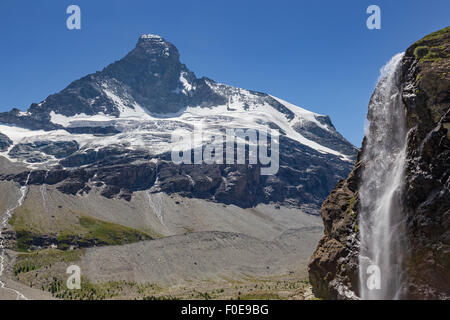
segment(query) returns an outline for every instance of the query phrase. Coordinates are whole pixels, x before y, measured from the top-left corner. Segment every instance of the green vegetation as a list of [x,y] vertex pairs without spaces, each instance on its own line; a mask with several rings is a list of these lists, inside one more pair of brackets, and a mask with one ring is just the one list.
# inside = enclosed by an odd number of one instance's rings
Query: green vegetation
[[354,231],[357,232],[358,232],[358,226],[357,222],[358,222],[357,216],[357,212],[358,211],[354,210],[354,207],[356,199],[356,195],[349,200],[349,205],[347,211],[347,213],[351,215],[351,216],[354,221]]
[[52,236],[43,234],[43,232],[29,224],[25,223],[27,215],[29,215],[28,208],[19,215],[14,214],[9,222],[14,228],[16,232],[16,250],[22,252],[29,252],[33,244],[33,240],[44,236],[48,242],[57,243],[59,249],[66,250],[72,246],[77,247],[89,247],[95,245],[117,245],[131,243],[145,240],[154,239],[148,234],[138,230],[117,224],[96,219],[82,214],[78,214],[79,224],[73,224],[69,227],[67,226],[63,229],[51,240]]
[[31,210],[27,208],[21,208],[21,214],[19,215],[16,214],[17,209],[9,221],[9,224],[14,227],[14,229],[16,232],[16,250],[22,252],[27,252],[32,243],[33,238],[37,238],[40,234],[38,230],[26,222],[30,220],[29,218],[31,215]]
[[442,38],[448,33],[450,33],[450,26],[448,27],[447,27],[432,33],[426,36],[420,40],[415,43],[415,45],[419,45],[424,42],[435,40],[438,40]]
[[433,62],[434,61],[438,61],[442,59],[447,58],[449,57],[448,48],[447,50],[445,46],[435,46],[431,47],[425,46],[419,46],[415,48],[414,53],[415,58],[421,62],[429,61]]
[[358,211],[354,210],[354,207],[356,199],[357,196],[355,195],[349,200],[349,204],[347,208],[346,213],[347,216],[351,215],[351,216],[356,222],[357,218],[357,212]]
[[253,294],[238,295],[237,299],[240,300],[282,300],[283,298],[277,294],[273,293],[251,293]]
[[429,50],[430,49],[426,46],[417,46],[414,51],[414,56],[417,58],[415,59],[420,59],[427,55]]
[[170,296],[157,296],[151,295],[153,296],[146,296],[142,299],[145,300],[178,300],[177,298]]
[[356,196],[354,196],[350,199],[349,204],[349,211],[352,215],[355,219],[356,217],[356,212],[353,210],[355,201],[356,200]]
[[[19,229],[29,229],[30,227],[25,222],[29,217],[31,214],[31,210],[26,208],[20,208],[15,210],[13,214],[8,223],[13,226],[15,227],[16,231]],[[20,210],[20,216],[16,213]]]
[[226,281],[222,282],[206,281],[195,287],[189,285],[177,288],[170,287],[164,288],[152,283],[139,283],[121,280],[102,282],[93,282],[82,273],[81,282],[81,289],[75,289],[69,290],[66,286],[67,279],[66,268],[72,264],[79,264],[85,249],[64,251],[56,249],[46,249],[40,251],[18,255],[14,269],[14,273],[18,281],[31,287],[49,292],[55,297],[61,299],[93,300],[102,299],[134,299],[157,300],[194,299],[208,300],[213,299],[232,299],[253,300],[286,299],[295,298],[305,294],[305,290],[310,286],[307,279],[298,277],[293,272],[286,275],[273,277],[261,278],[248,277],[232,283]]
[[49,268],[54,264],[58,262],[66,262],[66,263],[78,261],[83,253],[83,250],[62,251],[55,249],[47,249],[35,252],[23,254],[19,254],[16,260],[14,267],[14,274],[17,276],[22,273],[26,273],[34,270],[38,270],[42,268]]
[[[435,32],[425,37],[413,44],[415,58],[421,62],[428,62],[441,61],[442,59],[446,59],[450,57],[450,49],[447,42],[439,41],[445,37],[450,37],[450,26],[443,29]],[[444,45],[441,44],[444,43]]]
[[[151,297],[151,293],[157,293],[161,288],[154,284],[139,284],[135,282],[127,281],[110,281],[98,284],[90,282],[87,278],[82,277],[81,282],[81,289],[77,290],[68,290],[65,286],[61,285],[60,280],[55,280],[55,282],[50,284],[47,291],[49,291],[57,298],[69,300],[75,299],[76,300],[95,300],[110,299],[115,297],[119,297],[124,293],[126,293],[145,298]],[[55,292],[50,290],[55,289]]]
[[27,252],[29,247],[32,245],[32,240],[37,237],[37,235],[33,233],[26,230],[17,230],[16,233],[16,240],[17,238],[16,245],[16,250],[20,252]]
[[152,239],[150,235],[135,229],[85,216],[79,216],[79,224],[83,230],[82,234],[72,232],[72,230],[63,230],[58,237],[58,243],[61,248],[66,249],[71,244],[77,244],[80,246],[85,247],[94,245],[117,245]]
[[19,281],[32,287],[37,287],[40,289],[51,293],[54,297],[62,299],[80,299],[84,300],[99,299],[106,299],[123,296],[132,296],[142,298],[157,294],[162,289],[155,284],[141,284],[129,281],[110,281],[102,283],[93,283],[83,276],[81,278],[81,289],[77,290],[71,290],[66,287],[67,275],[65,272],[67,266],[71,264],[76,264],[80,259],[85,249],[64,251],[56,249],[46,249],[40,251],[29,253],[19,254],[17,258],[13,269],[16,277]]

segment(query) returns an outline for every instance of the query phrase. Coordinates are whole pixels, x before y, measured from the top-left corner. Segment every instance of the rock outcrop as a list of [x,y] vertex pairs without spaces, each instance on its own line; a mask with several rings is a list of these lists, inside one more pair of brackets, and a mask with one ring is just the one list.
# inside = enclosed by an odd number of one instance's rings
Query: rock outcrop
[[0,151],[6,151],[8,148],[13,142],[5,135],[1,133],[0,134]]
[[[406,299],[450,299],[450,293],[450,72],[450,26],[429,35],[415,43],[407,49],[403,58],[400,78],[402,98],[407,121],[408,135],[406,173],[406,189],[403,200],[407,225],[407,235],[410,251],[406,253],[407,293]],[[349,299],[358,297],[358,258],[359,246],[358,223],[358,191],[360,184],[361,169],[364,165],[361,155],[364,151],[364,141],[355,166],[346,180],[340,181],[322,205],[321,211],[326,231],[310,261],[309,268],[309,276],[316,295],[328,299]]]

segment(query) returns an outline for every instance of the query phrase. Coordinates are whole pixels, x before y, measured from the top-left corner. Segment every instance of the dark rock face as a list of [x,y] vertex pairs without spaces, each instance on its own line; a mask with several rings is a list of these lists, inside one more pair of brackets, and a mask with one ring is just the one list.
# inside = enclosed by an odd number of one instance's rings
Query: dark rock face
[[359,246],[357,224],[357,216],[359,207],[358,190],[362,163],[360,159],[361,151],[354,169],[346,180],[341,180],[327,198],[322,205],[321,211],[324,224],[324,237],[321,239],[315,252],[311,258],[309,265],[309,278],[314,290],[315,295],[327,299],[332,299],[353,298],[358,289],[358,260]]
[[[47,113],[29,113],[25,115],[21,114],[20,110],[16,109],[12,109],[11,111],[7,112],[0,113],[0,123],[15,125],[21,127],[27,128],[33,130],[55,130],[61,128],[61,125],[56,125],[50,121],[50,115]],[[36,104],[32,104],[28,110],[34,110],[39,106]]]
[[260,203],[275,202],[300,207],[304,204],[310,204],[310,213],[316,213],[322,201],[340,175],[347,171],[347,163],[329,155],[323,155],[314,150],[307,147],[303,150],[297,150],[298,146],[291,141],[282,139],[280,146],[280,170],[275,176],[265,176],[260,174],[261,165],[185,165],[177,166],[169,163],[162,166],[158,176],[159,188],[166,193],[177,192],[189,197],[204,198],[227,204],[234,204],[245,208],[254,206]]
[[[102,195],[109,198],[118,197],[130,200],[133,192],[141,190],[151,190],[151,192],[177,193],[187,197],[207,199],[227,204],[232,204],[246,208],[262,203],[276,202],[291,206],[302,207],[307,204],[304,210],[316,215],[321,203],[337,180],[348,172],[349,163],[329,154],[323,154],[306,146],[299,146],[296,142],[281,136],[280,151],[280,168],[278,174],[271,176],[260,175],[261,168],[259,164],[255,165],[244,164],[240,165],[216,164],[189,165],[185,164],[177,165],[170,161],[170,155],[165,154],[154,157],[142,151],[134,151],[113,147],[109,147],[82,153],[68,154],[75,150],[76,145],[60,145],[60,143],[36,145],[19,145],[13,155],[18,154],[20,150],[28,154],[41,147],[39,155],[44,155],[43,150],[56,156],[64,152],[70,156],[60,160],[61,168],[56,167],[50,170],[32,170],[28,183],[38,185],[43,184],[56,185],[59,191],[69,194],[86,193],[95,188],[99,189]],[[24,184],[28,176],[28,171],[18,174],[0,174],[1,180],[12,180]]]
[[[186,66],[180,63],[179,53],[175,46],[159,37],[151,36],[141,36],[135,49],[130,52],[126,57],[110,65],[102,71],[102,76],[120,80],[122,87],[131,89],[130,93],[138,103],[153,113],[175,113],[181,110],[188,105],[195,105],[208,106],[226,103],[222,97],[218,96],[209,88],[204,79],[197,79],[194,73],[188,70]],[[180,78],[180,73],[190,83],[192,83],[193,89],[188,95],[183,95],[177,94],[177,89],[181,89]]]
[[79,147],[76,141],[38,141],[31,143],[17,144],[9,151],[8,155],[12,158],[23,160],[30,163],[46,161],[50,156],[54,156],[55,158],[60,159],[68,156],[77,151]]
[[[405,203],[408,216],[408,233],[410,237],[411,252],[408,263],[410,282],[409,294],[412,299],[450,299],[450,73],[450,26],[417,42],[406,51],[403,76],[405,87],[403,96],[409,128],[408,159],[406,173],[407,186]],[[420,55],[424,50],[428,52],[424,55]]]
[[71,127],[65,128],[65,130],[71,133],[76,134],[91,134],[99,136],[105,135],[105,136],[109,135],[113,135],[118,133],[121,132],[114,127],[112,126],[88,126],[86,127]]
[[6,151],[8,148],[13,142],[5,135],[1,133],[0,134],[0,151]]
[[[403,59],[401,76],[402,94],[409,131],[408,136],[406,174],[406,191],[403,199],[407,222],[407,233],[410,251],[407,256],[408,299],[450,299],[450,293],[450,119],[450,33],[450,26],[422,39],[408,48]],[[327,299],[354,298],[358,293],[358,253],[359,249],[357,224],[358,206],[358,194],[361,167],[365,164],[358,160],[354,169],[347,179],[339,182],[322,206],[322,215],[325,226],[325,234],[311,260],[309,266],[309,276],[316,295]],[[364,142],[360,153],[364,152]]]
[[[301,134],[305,137],[320,144],[335,150],[342,150],[346,154],[351,154],[355,155],[351,158],[354,160],[356,154],[353,146],[340,134],[336,130],[330,131],[325,130],[316,124],[311,122],[295,128],[295,130]],[[327,115],[322,117],[317,117],[318,121],[334,129],[334,127],[329,117]]]

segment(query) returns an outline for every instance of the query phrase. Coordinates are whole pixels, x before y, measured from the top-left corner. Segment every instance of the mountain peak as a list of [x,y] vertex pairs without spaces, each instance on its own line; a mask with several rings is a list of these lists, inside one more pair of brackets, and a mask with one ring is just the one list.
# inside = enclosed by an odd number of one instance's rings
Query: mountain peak
[[[220,84],[204,78],[199,78],[181,62],[177,48],[170,42],[155,34],[144,34],[140,35],[136,46],[123,58],[107,66],[103,70],[76,80],[60,92],[49,96],[39,104],[33,104],[26,113],[11,112],[0,114],[0,122],[18,125],[33,129],[55,130],[64,127],[70,122],[72,126],[80,126],[80,115],[90,117],[106,116],[114,119],[134,117],[164,117],[182,112],[188,108],[209,108],[210,110],[196,111],[201,119],[208,114],[215,119],[236,119],[237,123],[249,127],[266,123],[273,128],[278,128],[287,135],[306,145],[331,154],[353,156],[356,149],[338,134],[328,118],[300,108],[266,94]],[[90,132],[93,129],[76,129]],[[115,132],[123,129],[110,129]],[[242,119],[245,114],[248,121]]]
[[133,57],[138,57],[145,60],[155,58],[161,58],[169,60],[175,63],[179,63],[179,53],[176,47],[171,43],[167,41],[159,35],[153,34],[142,34],[139,38],[135,49],[134,49],[127,55]]

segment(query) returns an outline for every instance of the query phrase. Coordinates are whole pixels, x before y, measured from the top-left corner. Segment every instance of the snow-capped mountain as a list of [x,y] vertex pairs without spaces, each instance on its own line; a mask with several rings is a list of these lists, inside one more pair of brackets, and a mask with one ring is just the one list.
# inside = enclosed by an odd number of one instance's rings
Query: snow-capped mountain
[[[176,47],[157,35],[142,35],[134,49],[123,58],[100,71],[77,80],[60,92],[49,96],[39,104],[32,104],[26,113],[16,109],[0,114],[0,155],[5,158],[0,162],[2,180],[14,180],[23,184],[27,179],[30,184],[55,184],[60,192],[81,195],[96,191],[109,198],[117,197],[130,200],[136,190],[149,190],[153,192],[178,193],[182,195],[250,207],[262,202],[275,202],[303,207],[316,213],[321,202],[338,181],[349,173],[358,150],[336,131],[328,116],[314,113],[267,94],[220,84],[208,78],[198,78],[181,62]],[[201,122],[205,131],[243,128],[264,129],[277,129],[280,134],[280,169],[275,176],[261,176],[257,165],[203,164],[199,165],[175,164],[170,161],[171,133],[178,129],[192,131],[195,124]]]

